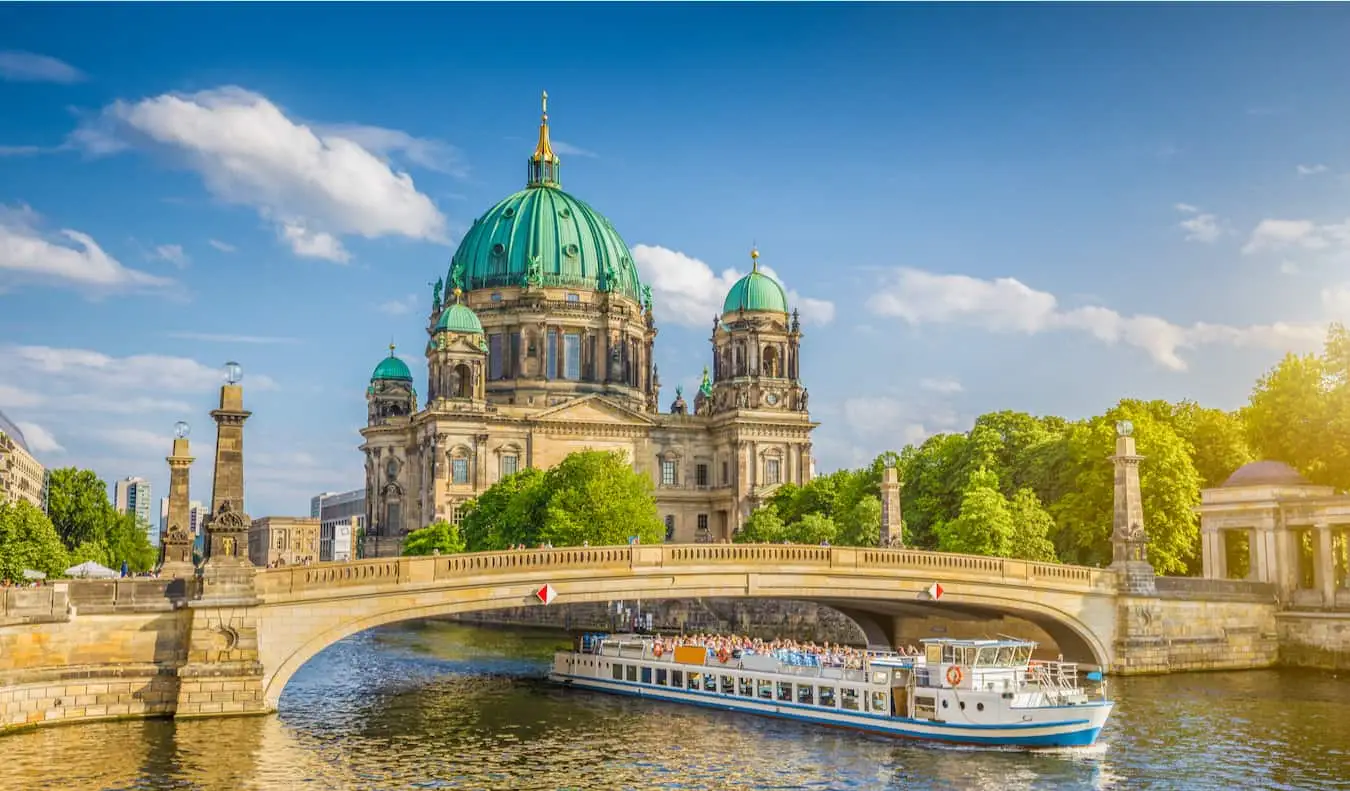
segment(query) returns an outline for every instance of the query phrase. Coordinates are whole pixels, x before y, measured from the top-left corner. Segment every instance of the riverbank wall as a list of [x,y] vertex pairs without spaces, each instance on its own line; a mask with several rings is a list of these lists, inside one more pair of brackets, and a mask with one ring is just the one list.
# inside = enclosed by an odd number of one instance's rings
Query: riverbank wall
[[1284,666],[1340,671],[1350,670],[1350,612],[1288,611],[1279,613],[1277,617],[1280,651],[1280,664]]

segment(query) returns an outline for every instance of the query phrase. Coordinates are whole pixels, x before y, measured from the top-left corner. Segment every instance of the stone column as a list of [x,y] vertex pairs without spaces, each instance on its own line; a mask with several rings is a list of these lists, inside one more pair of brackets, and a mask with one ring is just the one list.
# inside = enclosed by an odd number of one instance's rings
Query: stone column
[[1327,608],[1334,607],[1336,598],[1332,531],[1329,524],[1320,521],[1315,524],[1316,533],[1315,538],[1315,572],[1317,585],[1321,592],[1323,606]]
[[167,532],[161,539],[161,575],[165,577],[189,577],[196,574],[192,556],[194,539],[190,521],[190,467],[194,459],[190,454],[189,441],[186,435],[186,424],[180,424],[183,428],[174,439],[172,453],[166,460],[170,469],[170,488]]
[[244,509],[243,424],[251,413],[243,409],[241,386],[234,382],[221,386],[219,408],[210,413],[217,424],[217,435],[211,512],[206,521],[206,552],[208,564],[251,565],[248,556],[248,533],[251,522]]
[[889,458],[886,463],[880,488],[881,506],[880,546],[903,547],[901,504],[900,493],[901,486],[897,469]]
[[1112,458],[1115,468],[1115,482],[1112,542],[1113,560],[1111,567],[1117,571],[1122,589],[1131,593],[1153,594],[1156,590],[1154,570],[1147,561],[1147,539],[1139,478],[1139,463],[1144,457],[1136,454],[1132,435],[1133,427],[1129,421],[1120,421],[1117,425],[1117,439],[1116,454]]

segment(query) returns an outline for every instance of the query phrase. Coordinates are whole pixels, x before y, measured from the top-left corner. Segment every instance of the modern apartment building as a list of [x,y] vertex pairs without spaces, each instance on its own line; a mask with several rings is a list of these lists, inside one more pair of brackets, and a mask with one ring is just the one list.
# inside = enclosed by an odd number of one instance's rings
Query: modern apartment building
[[355,549],[358,533],[365,528],[366,500],[365,488],[342,493],[325,493],[312,498],[312,508],[317,503],[317,515],[320,525],[320,539],[319,560],[324,561],[346,562],[355,559]]
[[0,501],[9,503],[25,500],[37,507],[45,510],[46,470],[32,455],[22,432],[0,412]]
[[144,524],[151,545],[158,545],[159,535],[157,520],[152,520],[152,505],[151,486],[148,480],[138,477],[129,477],[116,482],[114,501],[116,510],[121,513],[133,514],[139,523]]

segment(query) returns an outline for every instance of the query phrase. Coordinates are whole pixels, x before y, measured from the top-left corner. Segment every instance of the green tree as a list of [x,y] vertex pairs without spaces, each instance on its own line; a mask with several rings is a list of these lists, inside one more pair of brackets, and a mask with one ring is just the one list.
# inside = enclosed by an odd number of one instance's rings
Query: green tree
[[815,513],[805,515],[797,522],[787,528],[787,538],[790,543],[809,544],[820,544],[824,542],[834,543],[837,537],[838,530],[836,524],[830,517]]
[[868,493],[851,506],[836,522],[838,526],[837,541],[838,545],[855,546],[877,546],[880,540],[882,509],[880,498]]
[[1009,502],[1008,507],[1012,523],[1012,531],[1009,543],[1009,557],[1046,562],[1056,562],[1057,558],[1054,545],[1050,539],[1056,528],[1053,518],[1043,507],[1032,489],[1024,487],[1018,490]]
[[915,547],[933,549],[938,547],[937,525],[954,519],[959,512],[962,499],[962,489],[956,484],[966,441],[965,434],[940,434],[928,438],[919,447],[908,446],[901,451],[899,465],[902,482],[902,510],[908,531],[906,538]]
[[1219,487],[1237,468],[1253,460],[1244,421],[1240,413],[1204,407],[1188,401],[1176,405],[1174,427],[1180,437],[1190,444],[1192,457],[1203,488]]
[[461,506],[463,514],[460,527],[468,551],[482,551],[501,550],[519,544],[533,545],[539,543],[540,505],[544,495],[543,487],[544,473],[538,469],[527,468],[503,479],[486,490],[475,500]]
[[105,536],[113,509],[108,499],[107,486],[94,472],[71,467],[52,470],[49,485],[48,516],[69,550],[85,542],[99,540]]
[[12,504],[0,503],[0,579],[21,580],[23,571],[30,569],[40,571],[50,576],[60,575],[69,565],[67,552],[57,532],[49,519],[42,511],[26,501],[21,500]]
[[943,551],[998,556],[1008,556],[1013,530],[1012,520],[1007,501],[999,489],[997,474],[979,467],[972,475],[962,498],[959,516],[954,519],[940,523],[936,528],[939,549]]
[[630,536],[637,536],[642,543],[662,543],[666,531],[658,515],[650,477],[635,471],[622,452],[584,451],[571,454],[544,475],[544,519],[540,531],[540,540],[559,546],[575,546],[587,542],[596,545],[625,544]]
[[786,528],[774,507],[767,505],[756,509],[747,518],[740,531],[735,534],[733,540],[738,543],[780,543],[787,538]]
[[457,525],[443,519],[434,522],[426,527],[411,532],[405,537],[402,550],[404,555],[417,555],[452,554],[465,551],[466,543]]
[[110,510],[104,541],[110,557],[110,568],[119,569],[123,560],[127,563],[130,571],[136,572],[152,570],[158,563],[158,551],[149,541],[146,523],[137,520],[134,514],[119,514]]

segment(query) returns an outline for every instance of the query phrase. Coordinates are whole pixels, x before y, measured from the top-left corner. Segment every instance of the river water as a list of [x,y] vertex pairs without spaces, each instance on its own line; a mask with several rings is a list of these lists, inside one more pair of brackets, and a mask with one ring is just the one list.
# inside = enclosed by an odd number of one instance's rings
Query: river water
[[1097,747],[1049,753],[938,747],[732,713],[553,688],[541,680],[553,651],[567,640],[551,633],[486,629],[431,622],[379,629],[344,640],[315,657],[289,683],[277,715],[242,719],[95,723],[43,729],[0,737],[0,789],[267,789],[681,789],[1350,789],[1350,678],[1296,671],[1199,674],[1113,680],[1118,706]]

